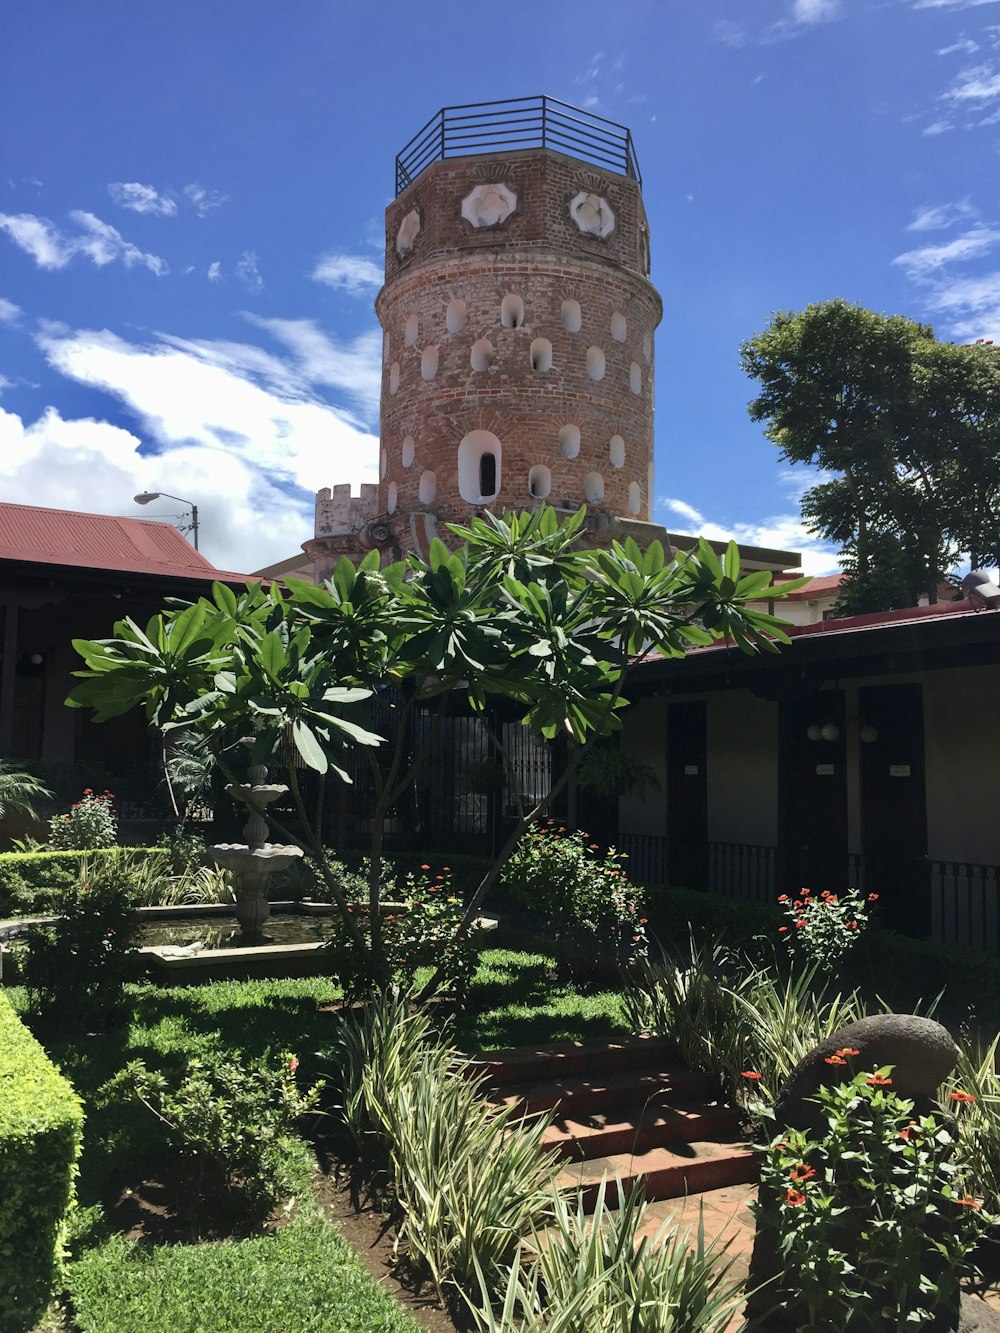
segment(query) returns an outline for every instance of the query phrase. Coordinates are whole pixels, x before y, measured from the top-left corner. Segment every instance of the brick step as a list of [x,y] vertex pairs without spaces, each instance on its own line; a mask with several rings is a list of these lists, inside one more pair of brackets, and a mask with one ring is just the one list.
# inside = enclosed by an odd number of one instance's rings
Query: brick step
[[642,1071],[630,1069],[604,1075],[599,1071],[588,1077],[548,1078],[524,1084],[508,1091],[503,1087],[487,1093],[488,1100],[495,1105],[508,1105],[527,1114],[535,1114],[558,1106],[563,1116],[578,1119],[594,1112],[606,1113],[615,1108],[641,1106],[652,1102],[661,1107],[677,1099],[686,1100],[705,1099],[711,1096],[710,1080],[703,1074],[679,1066],[653,1067]]
[[684,1100],[664,1105],[656,1099],[650,1103],[616,1109],[611,1112],[595,1111],[584,1117],[559,1116],[546,1130],[542,1140],[542,1147],[555,1149],[569,1159],[576,1160],[608,1155],[633,1153],[675,1142],[733,1139],[738,1135],[741,1118],[737,1111],[723,1104]]
[[755,1181],[758,1173],[757,1157],[743,1144],[722,1144],[710,1141],[695,1141],[669,1148],[659,1147],[636,1153],[620,1153],[591,1158],[568,1165],[558,1175],[556,1185],[561,1191],[572,1192],[582,1188],[586,1207],[593,1209],[602,1178],[619,1178],[627,1188],[642,1177],[646,1198],[654,1200],[673,1198]]
[[476,1060],[474,1069],[485,1074],[489,1085],[507,1089],[521,1083],[550,1079],[561,1079],[583,1074],[610,1073],[628,1069],[639,1069],[670,1065],[680,1060],[676,1044],[671,1040],[648,1036],[639,1036],[608,1043],[562,1043],[497,1050]]

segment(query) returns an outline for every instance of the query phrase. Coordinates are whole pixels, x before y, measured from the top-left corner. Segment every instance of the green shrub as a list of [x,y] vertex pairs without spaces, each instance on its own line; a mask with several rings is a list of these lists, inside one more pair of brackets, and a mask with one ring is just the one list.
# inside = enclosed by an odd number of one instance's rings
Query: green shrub
[[603,854],[583,831],[569,831],[549,820],[546,826],[528,829],[504,868],[501,879],[520,903],[543,918],[558,949],[562,949],[572,970],[577,965],[573,953],[582,946],[586,967],[592,970],[597,954],[624,964],[645,956],[647,943],[646,930],[648,916],[644,890],[630,883],[624,869],[624,858],[612,848]]
[[[914,1116],[914,1103],[893,1092],[890,1066],[870,1073],[857,1073],[848,1083],[819,1089],[822,1130],[814,1132],[786,1128],[764,1151],[759,1199],[755,1207],[759,1229],[773,1238],[780,1265],[779,1289],[765,1292],[764,1301],[795,1307],[802,1333],[841,1328],[849,1333],[925,1327],[944,1309],[957,1309],[960,1277],[968,1268],[967,1259],[989,1223],[962,1178],[954,1130],[942,1115]],[[841,1051],[848,1063],[857,1051]]]
[[73,1198],[73,1186],[81,1144],[83,1113],[78,1097],[14,1013],[7,998],[0,993],[0,1235],[0,1333],[19,1333],[32,1328],[44,1309],[61,1270],[66,1217]]
[[266,1207],[276,1202],[290,1185],[285,1169],[287,1140],[295,1120],[316,1108],[322,1084],[300,1093],[296,1083],[297,1057],[287,1054],[276,1060],[240,1061],[231,1054],[213,1053],[189,1059],[183,1076],[173,1083],[160,1072],[148,1070],[141,1061],[132,1061],[121,1074],[121,1083],[166,1126],[183,1152],[193,1157],[200,1167],[209,1166],[229,1189],[240,1189],[256,1207]]
[[118,826],[118,816],[113,804],[114,796],[112,792],[97,793],[85,788],[81,800],[73,804],[68,813],[57,815],[50,821],[49,846],[56,850],[76,849],[87,850],[114,846],[117,842]]
[[104,849],[18,852],[0,852],[0,918],[11,916],[42,915],[59,910],[65,892],[80,882],[84,870],[93,875],[96,866],[106,859],[114,862],[119,855],[126,852],[136,861],[144,857],[158,858],[163,854],[154,848],[113,848]]
[[134,893],[126,878],[106,873],[92,883],[76,883],[62,896],[58,920],[26,925],[12,946],[31,1006],[43,1023],[67,1031],[104,1023],[115,1016],[122,1006],[125,982],[131,971],[129,955],[138,927]]

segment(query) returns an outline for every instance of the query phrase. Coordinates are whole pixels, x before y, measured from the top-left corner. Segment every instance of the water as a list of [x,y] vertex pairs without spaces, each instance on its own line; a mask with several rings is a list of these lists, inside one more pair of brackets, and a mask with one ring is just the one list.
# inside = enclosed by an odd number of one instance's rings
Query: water
[[[136,943],[137,947],[186,946],[201,941],[207,950],[244,947],[240,930],[235,916],[226,915],[201,918],[173,919],[145,923],[140,929]],[[324,942],[331,937],[332,923],[329,917],[292,914],[285,913],[272,916],[265,924],[262,943],[280,945]]]

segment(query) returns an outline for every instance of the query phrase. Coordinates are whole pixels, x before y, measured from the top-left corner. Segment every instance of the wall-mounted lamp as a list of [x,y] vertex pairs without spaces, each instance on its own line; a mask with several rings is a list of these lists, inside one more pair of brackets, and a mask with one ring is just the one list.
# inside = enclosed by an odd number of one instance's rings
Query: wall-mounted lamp
[[[824,741],[830,743],[837,741],[842,733],[839,725],[828,720],[822,724],[814,723],[809,725],[806,730],[806,737],[811,742]],[[859,739],[866,744],[872,743],[878,739],[878,729],[869,724],[862,724],[859,730]],[[845,720],[845,725],[855,721],[860,721],[859,717],[850,717]]]

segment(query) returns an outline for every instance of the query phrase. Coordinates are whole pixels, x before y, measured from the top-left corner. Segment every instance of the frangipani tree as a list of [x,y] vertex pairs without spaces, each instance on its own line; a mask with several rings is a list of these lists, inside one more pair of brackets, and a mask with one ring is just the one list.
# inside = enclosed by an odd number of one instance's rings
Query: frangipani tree
[[[678,657],[688,648],[727,639],[744,651],[773,650],[786,639],[779,620],[747,604],[775,593],[767,573],[742,574],[735,544],[721,560],[707,543],[671,562],[656,541],[642,552],[631,539],[600,550],[578,549],[586,510],[562,520],[545,505],[531,513],[474,518],[468,527],[451,529],[459,543],[454,551],[435,540],[426,562],[416,557],[380,570],[376,551],[356,565],[343,558],[322,588],[289,579],[286,586],[249,585],[241,594],[214,583],[211,597],[165,610],[142,629],[128,618],[118,623],[110,640],[73,642],[85,662],[68,704],[91,709],[97,722],[142,706],[152,727],[196,731],[207,737],[224,772],[233,778],[228,749],[234,736],[253,735],[253,762],[270,761],[285,739],[287,781],[297,806],[300,828],[295,834],[262,809],[274,829],[313,856],[368,976],[379,987],[390,982],[380,927],[379,900],[384,829],[388,812],[414,782],[434,741],[434,727],[414,753],[412,722],[418,708],[440,715],[456,692],[481,713],[491,698],[511,698],[520,708],[525,726],[546,739],[567,735],[575,741],[572,760],[547,795],[522,816],[466,908],[463,929],[472,922],[522,833],[547,810],[593,739],[619,728],[626,677],[650,653]],[[367,935],[361,930],[324,853],[321,810],[306,810],[297,763],[349,783],[348,754],[359,747],[368,760],[374,793]],[[376,730],[371,706],[375,695],[393,700],[394,725],[388,738]]]

